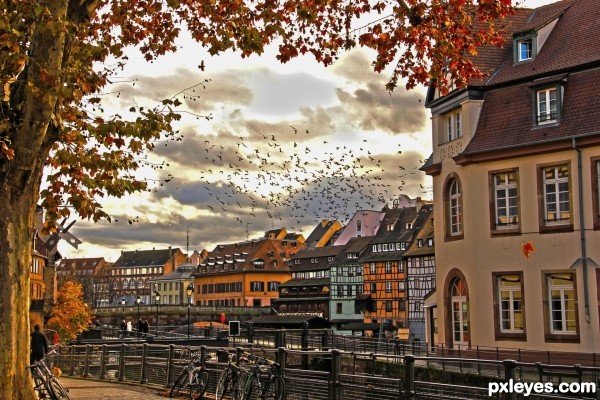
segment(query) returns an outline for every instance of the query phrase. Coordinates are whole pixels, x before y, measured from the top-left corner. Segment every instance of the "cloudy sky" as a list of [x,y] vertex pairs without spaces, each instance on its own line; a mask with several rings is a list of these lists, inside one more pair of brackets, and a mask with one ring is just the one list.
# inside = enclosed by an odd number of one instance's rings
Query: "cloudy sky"
[[[105,108],[121,112],[135,105],[153,107],[163,99],[177,95],[185,106],[180,129],[182,140],[159,143],[140,173],[149,180],[153,191],[119,199],[108,199],[104,204],[116,221],[93,224],[79,220],[70,230],[84,242],[77,250],[62,243],[59,248],[64,257],[102,257],[115,262],[122,250],[180,247],[185,253],[187,231],[191,250],[212,250],[216,244],[239,241],[262,236],[266,230],[279,227],[308,236],[315,225],[323,218],[337,219],[343,224],[357,209],[379,209],[400,194],[431,199],[431,180],[418,170],[431,151],[429,111],[424,108],[425,87],[407,91],[400,87],[391,94],[384,89],[389,75],[374,73],[370,65],[370,54],[359,49],[343,55],[333,67],[325,68],[306,56],[283,65],[276,62],[272,50],[262,56],[243,59],[233,52],[211,59],[205,51],[186,38],[181,39],[178,52],[148,64],[135,52],[130,53],[130,63],[106,99]],[[524,5],[530,7],[551,3],[547,0],[525,0]]]

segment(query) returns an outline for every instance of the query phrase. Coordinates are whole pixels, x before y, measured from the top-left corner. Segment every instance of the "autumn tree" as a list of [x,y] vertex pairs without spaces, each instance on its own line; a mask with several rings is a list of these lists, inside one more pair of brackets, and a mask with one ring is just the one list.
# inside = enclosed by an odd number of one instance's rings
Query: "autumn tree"
[[62,285],[57,294],[57,299],[51,310],[46,326],[51,329],[56,331],[62,340],[70,340],[75,339],[77,334],[81,333],[89,327],[92,317],[92,309],[83,301],[83,289],[81,284],[71,281],[67,281]]
[[[0,326],[0,398],[29,400],[35,398],[26,370],[28,349],[29,270],[35,206],[40,203],[46,210],[46,229],[54,230],[56,220],[74,214],[96,221],[102,218],[111,219],[101,207],[102,196],[121,196],[147,188],[147,183],[135,176],[142,153],[153,150],[155,140],[176,137],[173,123],[179,119],[177,98],[162,100],[156,108],[133,107],[117,115],[107,115],[102,108],[103,90],[127,61],[124,49],[135,46],[149,61],[175,50],[175,40],[184,28],[212,54],[235,49],[242,57],[261,53],[270,43],[279,47],[279,61],[285,62],[301,54],[310,53],[325,66],[333,63],[340,52],[358,45],[376,49],[375,70],[381,71],[388,65],[394,66],[389,85],[390,90],[404,78],[408,87],[421,83],[437,83],[444,91],[450,83],[462,84],[471,76],[479,74],[465,55],[475,56],[479,45],[500,42],[502,25],[494,21],[511,11],[511,0],[281,0],[0,0],[0,210],[0,308],[3,317]],[[368,13],[379,14],[373,23],[360,28],[352,21]],[[48,181],[42,182],[45,171]]]

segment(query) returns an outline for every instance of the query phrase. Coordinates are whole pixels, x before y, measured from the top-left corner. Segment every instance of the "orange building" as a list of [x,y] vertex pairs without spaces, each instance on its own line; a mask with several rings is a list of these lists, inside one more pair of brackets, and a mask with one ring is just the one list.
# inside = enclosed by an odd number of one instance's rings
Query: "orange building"
[[370,243],[370,247],[367,253],[361,258],[364,268],[364,290],[362,298],[369,298],[368,305],[364,311],[364,323],[382,323],[384,327],[393,337],[392,332],[400,329],[404,330],[408,327],[407,320],[407,298],[405,289],[406,275],[406,263],[402,254],[407,250],[413,238],[414,233],[413,224],[417,214],[417,207],[405,207],[387,210],[376,235]]
[[194,301],[196,305],[217,306],[270,306],[272,298],[278,298],[278,287],[280,283],[289,280],[291,276],[290,267],[285,263],[292,255],[305,247],[304,243],[294,239],[290,240],[286,239],[292,237],[288,234],[282,235],[283,239],[275,239],[276,235],[269,235],[268,231],[266,237],[260,239],[217,246],[199,266],[194,281],[195,290]]

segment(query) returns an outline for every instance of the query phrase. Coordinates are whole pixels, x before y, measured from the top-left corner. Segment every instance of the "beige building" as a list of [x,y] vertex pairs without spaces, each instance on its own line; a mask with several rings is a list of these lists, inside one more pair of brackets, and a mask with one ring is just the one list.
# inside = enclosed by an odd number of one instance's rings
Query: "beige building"
[[[599,290],[600,236],[599,190],[600,164],[600,47],[596,32],[600,32],[600,3],[596,0],[566,0],[534,10],[519,9],[506,24],[511,35],[503,48],[483,48],[474,62],[487,74],[487,78],[471,80],[467,88],[457,89],[442,97],[433,89],[429,90],[426,105],[432,112],[433,154],[422,169],[433,177],[437,293],[425,299],[429,317],[428,340],[456,347],[484,346],[580,352],[600,352]],[[435,327],[431,327],[432,318],[437,318],[437,336]]]

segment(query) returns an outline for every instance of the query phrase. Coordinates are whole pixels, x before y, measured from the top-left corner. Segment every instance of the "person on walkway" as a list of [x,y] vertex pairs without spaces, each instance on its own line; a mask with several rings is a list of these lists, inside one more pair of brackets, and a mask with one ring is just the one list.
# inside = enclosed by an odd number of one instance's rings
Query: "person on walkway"
[[149,333],[149,324],[147,319],[146,318],[143,322],[142,328],[142,332],[146,334]]
[[48,341],[46,335],[40,331],[40,327],[37,323],[34,327],[34,332],[31,333],[31,341],[30,348],[31,346],[30,361],[31,364],[44,358],[44,357],[48,352]]
[[125,337],[126,333],[126,329],[127,325],[125,320],[124,318],[121,322],[120,327],[121,331],[120,332],[120,337],[123,338]]

